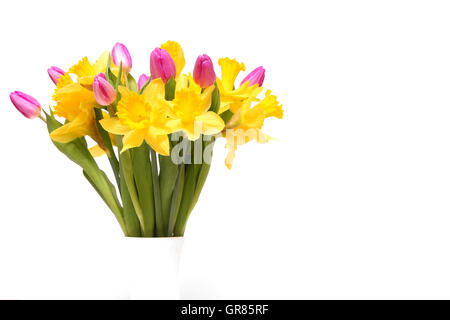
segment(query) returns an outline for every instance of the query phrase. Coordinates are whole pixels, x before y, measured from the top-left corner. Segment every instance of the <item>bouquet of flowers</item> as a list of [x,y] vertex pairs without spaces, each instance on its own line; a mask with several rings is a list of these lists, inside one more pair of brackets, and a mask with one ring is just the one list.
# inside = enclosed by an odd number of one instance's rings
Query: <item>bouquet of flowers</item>
[[[57,67],[48,68],[48,74],[56,86],[53,97],[55,104],[44,111],[37,100],[23,92],[15,91],[10,94],[11,101],[24,116],[31,119],[39,117],[45,123],[52,141],[57,149],[82,168],[85,177],[114,214],[126,237],[164,237],[183,236],[188,218],[198,200],[210,169],[213,146],[217,138],[225,138],[228,151],[225,163],[231,169],[237,147],[253,140],[264,144],[272,138],[260,131],[267,117],[283,118],[283,109],[269,89],[263,98],[259,99],[266,71],[262,66],[250,72],[236,87],[235,82],[240,71],[245,71],[245,66],[234,59],[222,58],[218,60],[221,71],[221,78],[217,77],[210,57],[204,54],[198,57],[192,74],[182,74],[185,63],[184,53],[179,44],[169,40],[150,54],[150,77],[142,73],[137,82],[131,74],[132,60],[128,50],[123,44],[117,43],[111,51],[104,52],[94,64],[85,57],[66,72]],[[114,184],[99,167],[95,158],[103,155],[107,156],[114,175]],[[95,144],[89,148],[86,138],[90,138]]]

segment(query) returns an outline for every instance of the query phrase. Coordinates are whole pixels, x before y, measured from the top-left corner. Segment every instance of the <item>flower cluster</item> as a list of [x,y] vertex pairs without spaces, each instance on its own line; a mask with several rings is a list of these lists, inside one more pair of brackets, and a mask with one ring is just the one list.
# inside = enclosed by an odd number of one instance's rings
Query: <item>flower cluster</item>
[[[265,68],[259,67],[251,72],[236,86],[236,80],[240,72],[245,70],[244,64],[229,58],[219,58],[220,78],[216,73],[213,62],[206,53],[198,56],[192,73],[183,73],[185,62],[183,50],[177,42],[168,41],[150,53],[150,75],[142,74],[137,81],[131,74],[133,65],[131,56],[125,44],[117,43],[111,51],[104,52],[93,64],[85,57],[66,71],[56,67],[48,68],[48,74],[56,86],[53,98],[55,105],[43,118],[40,103],[28,94],[17,91],[10,93],[11,101],[22,114],[29,119],[39,117],[46,122],[51,138],[58,149],[82,167],[86,176],[116,215],[126,235],[156,236],[183,234],[187,217],[195,204],[204,182],[209,164],[202,161],[191,164],[194,157],[191,148],[199,144],[202,153],[218,138],[226,138],[225,147],[229,150],[225,163],[231,169],[237,147],[253,140],[263,144],[271,138],[261,131],[266,117],[282,118],[283,110],[276,97],[267,89],[263,98],[258,98],[265,78]],[[106,179],[89,157],[107,154],[110,160],[122,198],[122,205],[117,201],[115,192],[109,190]],[[140,175],[152,175],[152,184],[140,183]],[[155,192],[151,203],[143,199],[144,192]],[[85,137],[89,137],[97,143],[87,151]],[[128,205],[135,216],[134,222],[125,211]],[[174,161],[174,153],[183,158],[182,165]],[[195,184],[193,190],[187,191],[186,182]],[[148,166],[152,170],[137,172],[136,167],[144,171]],[[55,116],[63,118],[64,122],[60,123]],[[181,154],[178,144],[183,146]],[[185,141],[179,142],[180,135]]]

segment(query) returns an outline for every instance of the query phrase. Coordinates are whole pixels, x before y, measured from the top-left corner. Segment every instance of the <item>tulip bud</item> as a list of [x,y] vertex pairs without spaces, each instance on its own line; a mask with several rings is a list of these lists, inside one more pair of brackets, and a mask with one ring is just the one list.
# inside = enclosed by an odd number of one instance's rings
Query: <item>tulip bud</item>
[[248,74],[242,81],[240,85],[244,84],[247,81],[249,81],[249,86],[253,86],[254,84],[258,84],[260,87],[263,84],[265,76],[265,69],[261,66],[260,66]]
[[102,106],[107,106],[114,102],[116,98],[116,92],[113,86],[108,82],[104,73],[100,73],[94,78],[93,85],[93,90],[97,103]]
[[53,82],[55,83],[53,84],[57,84],[58,82],[59,77],[63,75],[65,72],[61,69],[57,67],[53,66],[51,68],[47,69],[48,73],[48,74]]
[[165,50],[160,48],[156,48],[156,49],[152,51],[150,58],[150,68],[152,80],[153,79],[161,78],[164,82],[164,83],[168,81],[171,77],[176,77],[176,69],[175,64],[172,58],[169,53]]
[[112,50],[112,59],[115,65],[119,67],[121,62],[122,64],[122,70],[126,73],[130,72],[130,71],[132,67],[132,60],[128,50],[126,46],[120,43],[116,43]]
[[213,64],[209,56],[205,54],[198,56],[195,65],[193,75],[194,80],[200,87],[205,88],[215,83],[216,77]]
[[38,101],[34,98],[22,92],[15,91],[10,94],[11,103],[12,102],[18,111],[22,113],[25,117],[29,119],[33,119],[39,116],[41,112],[41,107]]
[[145,74],[141,74],[141,77],[140,75],[137,85],[138,83],[138,89],[141,90],[141,89],[149,79],[149,78],[150,77]]

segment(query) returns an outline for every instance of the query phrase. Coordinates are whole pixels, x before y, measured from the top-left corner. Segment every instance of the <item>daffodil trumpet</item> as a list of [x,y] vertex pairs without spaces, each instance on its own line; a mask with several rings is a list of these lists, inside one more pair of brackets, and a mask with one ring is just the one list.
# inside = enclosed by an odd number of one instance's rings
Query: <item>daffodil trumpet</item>
[[[17,90],[9,95],[17,110],[30,119],[38,117],[44,120],[51,139],[57,149],[81,168],[85,177],[113,213],[126,237],[171,237],[184,235],[187,221],[199,198],[210,170],[213,149],[216,141],[225,138],[225,147],[229,150],[224,164],[231,169],[238,147],[252,141],[265,143],[272,139],[262,131],[265,119],[273,117],[281,119],[283,115],[282,107],[268,89],[263,98],[259,98],[265,76],[265,68],[259,67],[235,84],[240,71],[245,71],[244,64],[229,58],[218,59],[221,72],[219,76],[210,57],[205,54],[198,56],[192,73],[182,73],[185,66],[184,52],[178,42],[168,41],[155,49],[150,55],[149,77],[143,72],[137,82],[131,74],[132,62],[130,53],[124,44],[117,43],[111,51],[106,51],[92,64],[86,56],[66,71],[56,67],[48,68],[48,74],[56,86],[53,97],[54,103],[46,112],[35,98]],[[97,163],[96,158],[104,155],[108,157],[114,177],[114,183]]]

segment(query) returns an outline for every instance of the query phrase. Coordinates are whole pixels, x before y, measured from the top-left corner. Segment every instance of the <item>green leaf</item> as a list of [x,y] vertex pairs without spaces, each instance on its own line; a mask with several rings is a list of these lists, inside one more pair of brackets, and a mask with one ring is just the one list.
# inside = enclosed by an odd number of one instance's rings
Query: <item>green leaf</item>
[[[86,167],[91,166],[95,167],[96,165],[95,161],[88,150],[86,142],[84,138],[79,138],[67,143],[59,143],[52,140],[52,143],[56,146],[58,150],[65,154],[68,158],[82,167]],[[63,125],[53,117],[45,113],[47,122],[47,128],[49,133],[53,132],[53,131],[62,126]]]
[[221,114],[220,115],[224,121],[225,124],[227,124],[231,118],[232,118],[233,114],[230,110],[228,110],[226,111]]
[[154,196],[155,212],[155,216],[156,232],[157,236],[164,236],[165,232],[163,228],[163,221],[161,203],[161,197],[159,181],[158,170],[158,158],[155,151],[150,147],[151,162],[152,174],[153,190]]
[[131,91],[138,92],[138,86],[136,81],[132,76],[132,75],[128,73],[127,76],[128,87]]
[[[119,203],[114,186],[109,180],[104,172],[100,170],[97,164],[87,148],[87,146],[84,138],[82,139],[79,138],[67,143],[59,143],[52,140],[53,143],[57,148],[61,152],[78,165],[83,168],[83,173],[94,187],[111,210],[118,221],[124,233],[126,234],[125,221],[124,223],[122,208]],[[50,133],[63,125],[55,119],[53,115],[45,113],[47,122],[48,133]]]
[[113,171],[118,187],[120,188],[119,164],[114,151],[109,133],[104,130],[104,129],[99,122],[103,117],[102,110],[97,108],[94,108],[97,128],[104,144],[108,151],[108,155],[107,155]]
[[145,143],[140,147],[132,149],[133,155],[132,159],[133,165],[134,177],[139,199],[142,209],[145,228],[142,231],[144,237],[152,237],[154,233],[155,216],[154,207],[153,189],[152,178],[151,165],[149,156],[150,152],[148,145]]
[[182,198],[175,226],[174,233],[175,236],[183,236],[185,229],[188,217],[190,213],[189,210],[191,206],[191,202],[192,202],[196,187],[196,182],[194,166],[191,164],[187,165]]
[[145,90],[147,86],[148,86],[151,81],[151,77],[150,76],[146,83],[142,86],[139,92],[141,95]]
[[177,180],[178,172],[178,165],[173,163],[170,156],[165,156],[159,155],[159,162],[160,166],[159,179],[161,200],[161,204],[163,225],[163,229],[167,231],[169,220],[169,213],[171,204],[172,194]]
[[138,195],[135,183],[133,171],[132,154],[133,154],[131,149],[125,151],[120,153],[120,164],[121,170],[120,175],[125,182],[127,190],[133,206],[141,228],[141,231],[146,230],[144,216],[141,205],[139,201]]
[[220,104],[220,93],[218,88],[216,84],[214,91],[212,93],[211,101],[211,105],[209,110],[217,113],[219,112]]
[[172,101],[175,97],[176,80],[172,77],[166,82],[165,87],[165,99],[168,101]]
[[185,171],[185,165],[181,164],[179,168],[177,180],[175,185],[174,190],[172,197],[169,215],[168,231],[167,235],[170,237],[174,235],[175,223],[177,219],[179,210],[181,203],[184,185]]
[[120,166],[121,187],[121,191],[123,208],[123,213],[127,232],[127,236],[137,237],[141,237],[141,230],[139,220],[135,211],[130,195],[128,191],[122,166]]

